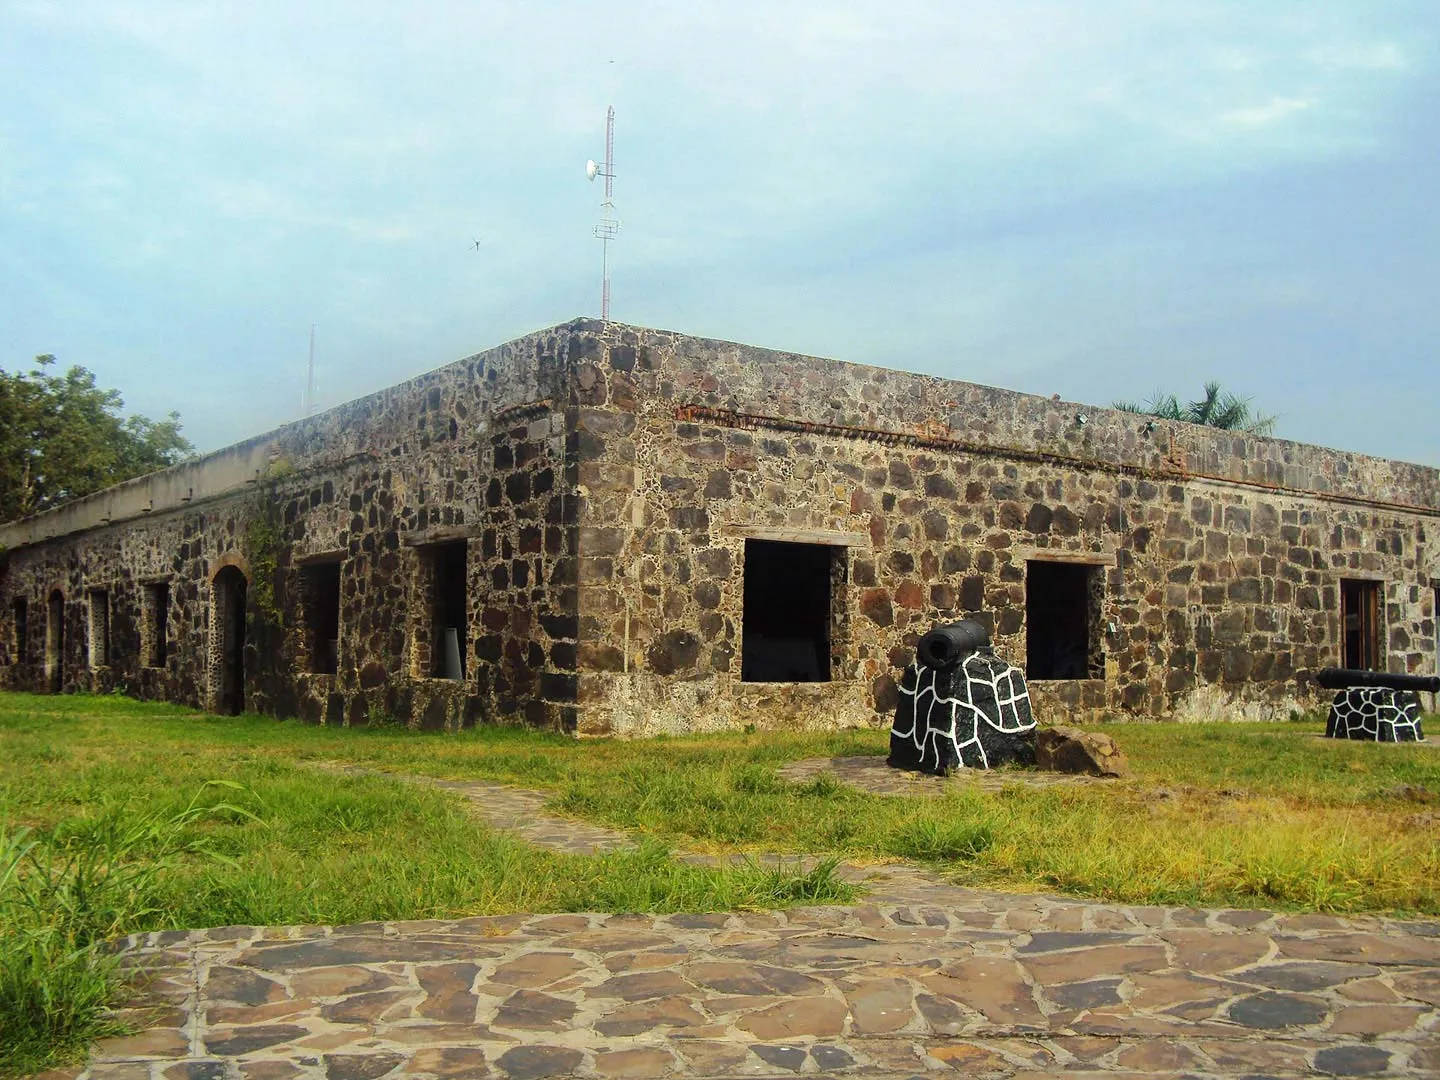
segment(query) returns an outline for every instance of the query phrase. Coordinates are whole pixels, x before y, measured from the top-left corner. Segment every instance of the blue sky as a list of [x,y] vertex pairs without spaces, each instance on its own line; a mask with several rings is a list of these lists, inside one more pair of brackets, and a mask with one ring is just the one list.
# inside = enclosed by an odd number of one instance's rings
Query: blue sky
[[613,317],[625,321],[1101,403],[1169,390],[1192,396],[1211,377],[1280,415],[1278,435],[1440,466],[1436,395],[1440,333],[1440,75],[1434,2],[1026,0],[608,3],[144,2],[0,2],[0,366],[15,370],[43,351],[86,366],[152,417],[176,408],[201,449],[219,447],[299,415],[312,322],[322,405],[338,404],[517,335],[599,309],[599,185],[585,182],[584,160],[602,155],[605,106],[617,108],[616,201],[624,229],[612,249]]

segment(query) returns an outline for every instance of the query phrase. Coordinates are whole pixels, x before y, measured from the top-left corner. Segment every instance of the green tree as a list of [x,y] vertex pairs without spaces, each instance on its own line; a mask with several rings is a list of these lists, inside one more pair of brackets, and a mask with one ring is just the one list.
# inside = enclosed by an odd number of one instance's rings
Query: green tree
[[1204,383],[1204,396],[1183,406],[1176,395],[1157,392],[1143,405],[1123,400],[1113,402],[1112,407],[1120,410],[1259,435],[1271,435],[1278,417],[1254,412],[1249,398],[1242,398],[1229,391],[1223,391],[1218,380]]
[[80,366],[72,366],[62,374],[55,373],[54,355],[37,356],[35,367],[27,373],[10,373],[0,367],[0,522],[38,512],[125,480],[175,463],[193,455],[193,445],[180,434],[180,417],[173,412],[159,422],[140,415],[122,416],[123,401],[119,391],[97,387],[94,374]]

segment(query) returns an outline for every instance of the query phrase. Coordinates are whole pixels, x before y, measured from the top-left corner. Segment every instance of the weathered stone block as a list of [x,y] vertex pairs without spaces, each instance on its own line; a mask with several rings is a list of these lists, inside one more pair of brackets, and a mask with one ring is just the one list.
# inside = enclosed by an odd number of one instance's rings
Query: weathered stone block
[[1038,767],[1052,771],[1100,776],[1121,777],[1129,774],[1128,762],[1111,737],[1102,733],[1088,733],[1066,725],[1040,729],[1036,736],[1035,759]]

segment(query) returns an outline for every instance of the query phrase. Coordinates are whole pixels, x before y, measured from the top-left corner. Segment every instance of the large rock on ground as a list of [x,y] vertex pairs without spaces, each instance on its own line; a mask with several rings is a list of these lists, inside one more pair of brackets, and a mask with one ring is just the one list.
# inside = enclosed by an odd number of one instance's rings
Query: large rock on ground
[[1035,756],[1038,768],[1059,772],[1109,777],[1121,777],[1129,774],[1128,761],[1109,735],[1085,732],[1068,726],[1057,726],[1038,730],[1036,738]]

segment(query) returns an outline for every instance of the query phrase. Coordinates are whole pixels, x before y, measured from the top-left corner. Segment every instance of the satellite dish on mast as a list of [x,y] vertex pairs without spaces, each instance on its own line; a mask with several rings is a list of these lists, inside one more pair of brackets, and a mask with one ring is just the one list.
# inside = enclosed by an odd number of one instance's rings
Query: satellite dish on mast
[[617,234],[621,225],[614,213],[613,184],[615,175],[614,160],[614,109],[612,105],[607,108],[606,125],[605,159],[603,167],[592,159],[586,162],[586,176],[592,183],[598,175],[605,178],[601,222],[594,227],[592,235],[602,240],[602,282],[601,321],[609,322],[610,300],[610,282],[608,270],[608,244]]

